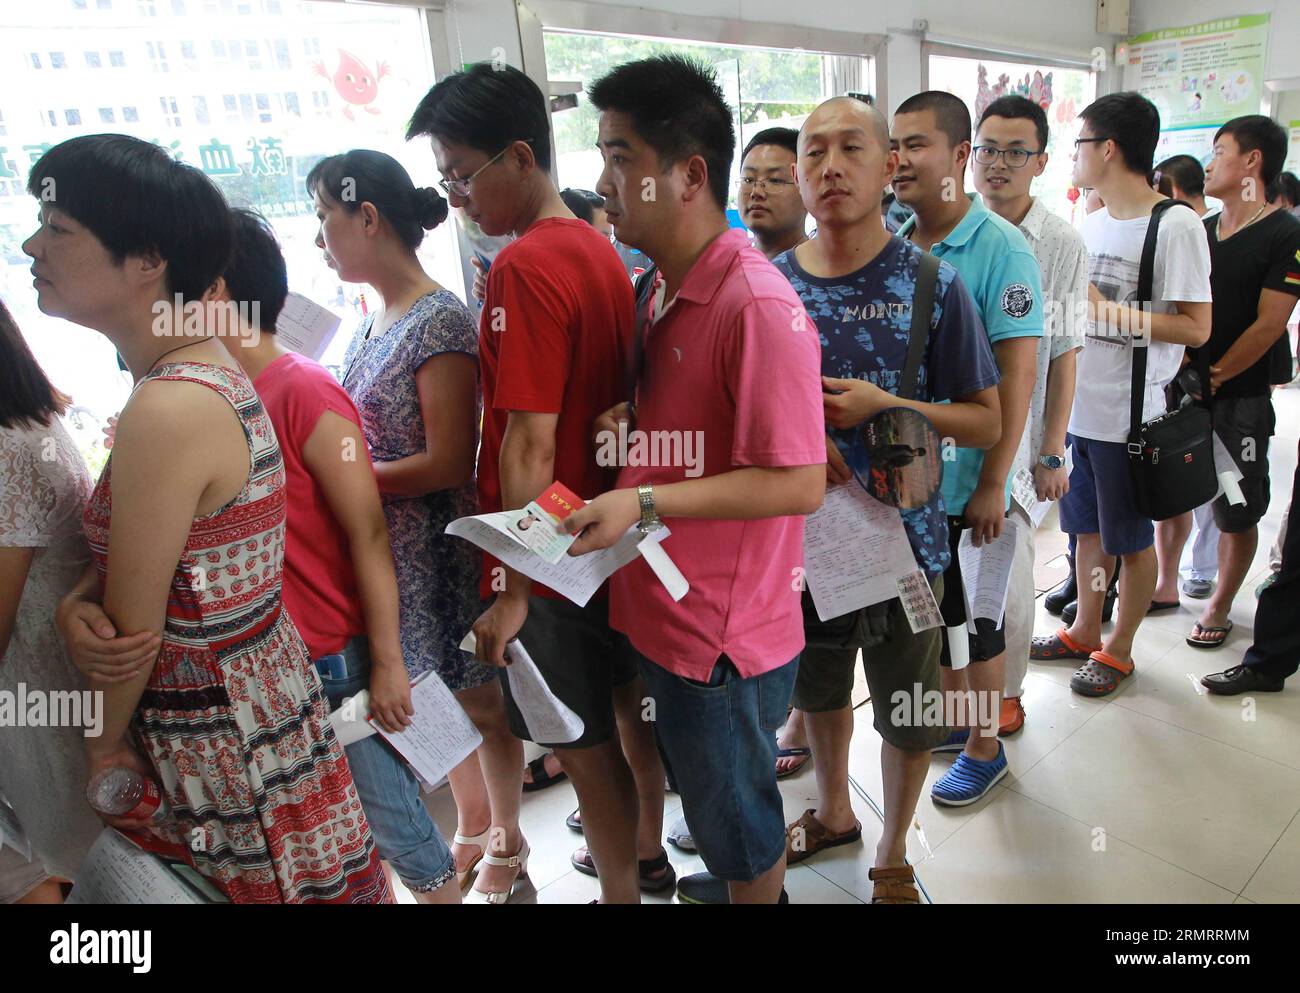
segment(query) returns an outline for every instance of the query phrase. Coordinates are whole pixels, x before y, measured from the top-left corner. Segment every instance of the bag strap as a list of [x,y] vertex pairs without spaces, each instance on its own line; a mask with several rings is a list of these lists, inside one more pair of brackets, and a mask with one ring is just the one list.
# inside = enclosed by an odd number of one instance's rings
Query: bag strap
[[[1190,206],[1181,201],[1164,199],[1153,206],[1140,258],[1137,293],[1133,306],[1150,314],[1153,293],[1154,267],[1158,230],[1163,212],[1177,205]],[[1133,352],[1130,397],[1130,421],[1128,441],[1129,455],[1140,454],[1140,433],[1143,420],[1143,409],[1149,340],[1139,347],[1135,336],[1131,336],[1133,343]]]
[[643,370],[644,358],[644,339],[657,272],[657,266],[651,265],[634,281],[634,321],[633,338],[629,352],[626,374],[626,389],[627,401],[635,407],[637,388]]
[[928,252],[923,252],[919,262],[912,307],[908,352],[899,387],[898,396],[905,399],[914,399],[919,377],[919,371],[927,348],[937,288],[940,263],[938,257]]

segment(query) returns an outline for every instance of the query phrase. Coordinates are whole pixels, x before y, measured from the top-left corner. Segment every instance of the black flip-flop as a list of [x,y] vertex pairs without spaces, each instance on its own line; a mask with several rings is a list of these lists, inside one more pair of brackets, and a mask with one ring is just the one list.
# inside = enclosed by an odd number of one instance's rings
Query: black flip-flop
[[1160,601],[1152,600],[1147,612],[1149,614],[1178,608],[1180,604],[1179,600],[1169,601]]
[[532,772],[532,781],[523,783],[522,788],[524,792],[532,792],[542,790],[567,778],[567,774],[562,769],[556,776],[551,776],[546,772],[545,765],[546,754],[529,762],[527,768]]
[[566,819],[565,823],[568,828],[576,833],[583,834],[584,832],[581,822],[579,809],[575,809]]
[[1222,633],[1222,638],[1213,640],[1199,639],[1189,635],[1185,640],[1190,646],[1202,649],[1213,649],[1221,647],[1226,641],[1234,625],[1230,619],[1225,626],[1201,626],[1198,621],[1194,627],[1194,634],[1198,631],[1203,635]]

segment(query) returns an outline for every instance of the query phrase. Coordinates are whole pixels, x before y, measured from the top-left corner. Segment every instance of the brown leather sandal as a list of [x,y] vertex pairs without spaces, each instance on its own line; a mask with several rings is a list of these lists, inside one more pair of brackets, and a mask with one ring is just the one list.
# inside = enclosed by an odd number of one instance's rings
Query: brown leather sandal
[[824,850],[860,841],[862,834],[860,823],[855,822],[854,828],[842,834],[832,834],[828,828],[815,817],[815,809],[810,808],[796,821],[787,827],[786,838],[786,855],[787,865],[798,863]]
[[886,868],[871,868],[868,872],[868,877],[874,884],[871,904],[920,904],[920,897],[915,885],[914,871],[911,866]]

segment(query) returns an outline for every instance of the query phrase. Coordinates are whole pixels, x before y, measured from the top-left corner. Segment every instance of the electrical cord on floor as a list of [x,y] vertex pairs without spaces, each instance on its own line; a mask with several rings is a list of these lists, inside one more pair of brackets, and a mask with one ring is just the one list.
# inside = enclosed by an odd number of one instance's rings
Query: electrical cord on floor
[[[848,778],[848,783],[853,789],[871,808],[883,825],[884,821],[883,811],[876,802],[854,777],[850,774]],[[934,902],[919,876],[915,875],[915,868],[914,875],[916,886],[924,898],[924,903],[933,904]]]

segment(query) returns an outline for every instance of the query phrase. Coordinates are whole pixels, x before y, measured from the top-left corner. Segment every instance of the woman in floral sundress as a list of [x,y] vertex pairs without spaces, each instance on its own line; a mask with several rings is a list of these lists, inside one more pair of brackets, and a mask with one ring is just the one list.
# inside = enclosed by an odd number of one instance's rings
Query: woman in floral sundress
[[[99,330],[116,345],[137,383],[120,417],[113,452],[86,509],[85,524],[94,564],[69,599],[99,599],[118,631],[145,638],[143,658],[82,666],[103,688],[103,734],[87,741],[91,771],[125,765],[159,781],[173,813],[159,824],[105,817],[114,827],[151,833],[145,841],[187,858],[234,902],[388,903],[392,899],[341,748],[330,726],[323,690],[301,638],[280,603],[285,517],[284,470],[275,434],[250,382],[215,337],[181,335],[193,320],[211,330],[217,311],[196,304],[223,270],[231,250],[231,223],[225,200],[206,177],[147,142],[113,134],[75,138],[52,149],[32,168],[28,189],[40,198],[41,227],[28,241],[41,311]],[[65,625],[78,623],[67,601],[60,609]]]

